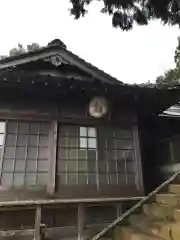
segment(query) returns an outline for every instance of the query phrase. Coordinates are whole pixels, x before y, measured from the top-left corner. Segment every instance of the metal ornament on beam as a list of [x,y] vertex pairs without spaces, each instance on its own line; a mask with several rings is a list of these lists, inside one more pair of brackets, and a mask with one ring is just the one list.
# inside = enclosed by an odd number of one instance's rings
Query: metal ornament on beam
[[44,59],[45,62],[49,62],[57,67],[63,64],[70,64],[68,61],[64,60],[61,56],[56,54],[57,55],[54,55]]

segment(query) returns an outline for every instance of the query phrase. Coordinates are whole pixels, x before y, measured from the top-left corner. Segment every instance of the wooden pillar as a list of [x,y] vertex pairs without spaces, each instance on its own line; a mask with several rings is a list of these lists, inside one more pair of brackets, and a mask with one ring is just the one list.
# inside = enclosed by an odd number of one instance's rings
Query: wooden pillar
[[35,218],[35,229],[34,240],[41,240],[41,205],[37,205],[36,209]]
[[58,125],[57,121],[53,121],[51,124],[50,138],[49,142],[50,142],[49,161],[49,175],[47,189],[48,194],[52,196],[54,194],[55,190],[55,185],[56,167],[56,159],[57,139],[57,131]]
[[85,217],[85,211],[84,204],[82,203],[78,205],[78,227],[77,225],[78,229],[78,240],[83,240],[84,238],[84,233]]
[[137,173],[136,177],[137,181],[136,183],[138,188],[139,191],[140,189],[140,192],[144,194],[144,190],[143,175],[142,173],[143,169],[142,170],[141,155],[139,141],[139,136],[138,127],[139,126],[135,125],[133,127],[133,136],[134,146],[134,150],[136,166],[136,172],[137,170],[136,175]]

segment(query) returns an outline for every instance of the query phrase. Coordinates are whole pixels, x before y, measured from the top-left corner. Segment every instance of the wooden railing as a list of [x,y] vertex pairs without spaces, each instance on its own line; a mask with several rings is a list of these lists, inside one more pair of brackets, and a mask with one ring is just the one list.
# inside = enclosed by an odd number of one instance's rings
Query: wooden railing
[[[0,230],[0,239],[8,237],[14,237],[18,238],[27,237],[31,237],[35,240],[43,240],[45,236],[51,237],[52,236],[57,236],[57,238],[62,231],[62,227],[49,227],[42,223],[42,208],[45,206],[49,208],[56,208],[56,206],[60,206],[62,204],[77,204],[78,210],[77,229],[77,233],[76,237],[80,240],[83,239],[84,231],[84,225],[82,217],[81,217],[84,204],[93,203],[110,203],[132,201],[136,201],[144,197],[124,197],[122,198],[113,198],[81,199],[54,199],[24,200],[8,201],[0,202],[0,211],[12,210],[25,210],[34,209],[35,211],[34,228],[14,230]],[[65,228],[63,231],[68,231]]]

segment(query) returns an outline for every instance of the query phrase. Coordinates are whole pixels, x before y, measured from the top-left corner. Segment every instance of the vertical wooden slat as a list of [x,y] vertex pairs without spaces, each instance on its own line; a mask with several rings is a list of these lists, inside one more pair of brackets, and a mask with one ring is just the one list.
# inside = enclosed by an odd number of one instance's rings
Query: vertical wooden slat
[[78,207],[78,240],[83,240],[84,238],[84,233],[85,217],[85,211],[84,204],[79,204]]
[[38,164],[39,155],[40,143],[40,131],[41,125],[40,121],[38,125],[37,140],[37,145],[36,160],[36,184],[38,184],[38,166],[39,162]]
[[36,209],[35,220],[35,231],[34,240],[41,240],[41,205],[37,205]]
[[17,147],[18,143],[17,145],[18,141],[19,129],[19,124],[21,123],[16,123],[17,125],[17,130],[15,134],[15,140],[14,151],[13,162],[13,166],[12,175],[13,173],[12,186],[14,183],[14,175],[16,160],[16,155]]
[[96,163],[95,161],[96,167],[96,179],[97,191],[99,191],[100,187],[100,183],[99,168],[98,162],[99,158],[98,160],[99,155],[99,151],[98,148],[99,150],[98,138],[99,132],[98,134],[98,129],[95,127],[94,127],[96,134],[95,138],[96,142],[96,150],[95,148],[96,152]]
[[50,135],[49,142],[49,173],[49,177],[47,186],[47,190],[48,194],[52,196],[54,194],[55,190],[55,186],[56,168],[56,163],[57,155],[56,157],[57,147],[57,131],[58,125],[57,121],[53,121],[51,125]]
[[0,157],[0,183],[2,180],[2,172],[3,168],[2,170],[3,166],[4,156],[5,146],[7,134],[7,128],[8,122],[6,119],[5,124],[5,126],[4,135],[2,147]]
[[140,151],[139,140],[138,127],[139,126],[135,125],[133,127],[133,134],[134,150],[135,158],[137,170],[137,186],[139,190],[143,193],[144,193],[144,188],[143,179],[142,170],[141,155]]

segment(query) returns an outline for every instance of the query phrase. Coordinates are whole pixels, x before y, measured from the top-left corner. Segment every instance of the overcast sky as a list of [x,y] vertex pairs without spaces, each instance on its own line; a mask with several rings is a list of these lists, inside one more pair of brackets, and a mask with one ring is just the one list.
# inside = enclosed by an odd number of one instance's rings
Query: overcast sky
[[121,30],[112,28],[111,17],[100,13],[102,5],[99,3],[92,4],[89,8],[89,13],[86,17],[76,21],[69,14],[69,0],[0,0],[0,20],[1,24],[0,47],[0,55],[6,54],[10,48],[17,46],[18,42],[26,45],[36,41],[41,45],[45,45],[50,41],[58,37],[66,44],[68,49],[79,55],[82,58],[115,77],[124,82],[131,83],[140,83],[155,80],[157,76],[161,74],[166,70],[174,66],[173,57],[175,48],[177,44],[177,38],[180,32],[177,27],[162,26],[159,21],[153,21],[146,27],[134,27],[133,31],[123,32]]

